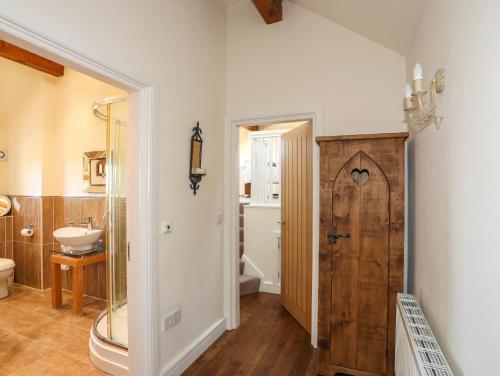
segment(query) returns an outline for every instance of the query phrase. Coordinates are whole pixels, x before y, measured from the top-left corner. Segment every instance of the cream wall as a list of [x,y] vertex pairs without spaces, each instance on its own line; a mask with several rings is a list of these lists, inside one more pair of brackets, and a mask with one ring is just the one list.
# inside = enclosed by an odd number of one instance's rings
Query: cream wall
[[[136,2],[84,0],[73,1],[49,0],[42,2],[34,0],[18,1],[0,0],[0,9],[57,40],[104,64],[144,82],[155,83],[157,88],[155,122],[158,127],[155,138],[156,146],[155,195],[153,204],[157,226],[153,227],[155,264],[158,284],[155,318],[159,318],[180,307],[182,311],[182,322],[167,332],[158,332],[159,344],[158,365],[166,371],[171,363],[208,328],[223,317],[222,282],[222,226],[217,223],[217,212],[222,210],[223,131],[225,98],[226,17],[224,3],[213,0],[179,0]],[[189,188],[188,173],[191,130],[197,120],[201,122],[204,140],[203,163],[208,173],[195,197]],[[135,322],[129,335],[132,366],[131,374],[140,376],[141,370],[137,362],[141,344],[137,339]],[[170,219],[174,230],[170,235],[159,237],[159,219]],[[137,300],[129,302],[129,314],[135,318],[138,309]],[[131,247],[132,264],[137,261],[139,249]]]
[[410,228],[413,238],[409,287],[416,293],[456,375],[478,376],[498,374],[500,367],[500,302],[498,297],[500,254],[500,239],[498,235],[500,220],[500,199],[498,192],[500,185],[498,143],[500,136],[500,110],[498,90],[500,79],[500,30],[498,22],[500,2],[493,0],[469,1],[436,0],[427,1],[415,44],[413,61],[422,63],[426,83],[438,68],[445,68],[446,82],[442,107],[445,118],[440,130],[430,128],[415,136],[412,143],[410,182],[413,187],[414,208],[410,212],[413,223]]
[[259,270],[263,273],[264,277],[262,283],[266,282],[269,284],[274,284],[274,275],[276,267],[276,256],[274,248],[274,231],[280,230],[280,226],[277,222],[281,219],[281,207],[266,207],[262,206],[244,205],[244,253]]
[[405,58],[398,54],[311,12],[289,2],[284,2],[284,22],[266,26],[250,0],[232,5],[228,9],[227,48],[227,112],[233,116],[256,116],[261,114],[308,110],[312,107],[324,106],[324,135],[404,131],[403,116],[401,112],[402,93],[406,76]]
[[97,118],[92,111],[92,106],[97,99],[108,96],[125,95],[124,91],[70,69],[66,69],[65,74],[61,79],[50,76],[45,76],[46,93],[48,98],[46,105],[46,125],[43,133],[48,137],[44,140],[43,188],[43,195],[86,196],[84,190],[85,186],[82,180],[82,161],[83,153],[90,151],[106,150],[106,122]]
[[42,74],[34,70],[13,62],[0,58],[0,149],[7,149],[9,155],[7,161],[0,161],[0,194],[40,195],[42,191],[42,139],[44,120],[44,85]]
[[92,114],[92,104],[100,97],[126,94],[121,90],[70,69],[66,69],[63,77],[56,78],[9,60],[0,58],[0,148],[6,148],[9,153],[8,161],[0,162],[0,175],[7,177],[0,179],[0,194],[25,195],[35,195],[82,196],[86,195],[82,178],[82,156],[85,151],[106,150],[106,124]]

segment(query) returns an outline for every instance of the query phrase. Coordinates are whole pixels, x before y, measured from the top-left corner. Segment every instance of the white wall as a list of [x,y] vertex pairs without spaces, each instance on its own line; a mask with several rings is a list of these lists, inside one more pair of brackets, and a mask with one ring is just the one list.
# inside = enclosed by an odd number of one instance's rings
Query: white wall
[[498,22],[500,2],[493,0],[469,1],[436,0],[427,2],[414,48],[414,61],[422,63],[427,83],[438,67],[446,70],[446,86],[443,94],[445,118],[440,130],[428,129],[413,138],[413,159],[410,180],[414,187],[414,208],[411,212],[413,222],[413,270],[411,270],[410,287],[415,291],[456,375],[497,375],[500,368],[500,302],[498,297],[500,254],[500,239],[498,235],[500,220],[500,199],[498,192],[500,185],[498,142],[500,135],[500,110],[498,90],[500,79],[500,28]]
[[266,26],[250,0],[228,7],[227,57],[227,112],[233,116],[248,115],[252,116],[293,110],[299,111],[320,105],[324,107],[325,135],[401,131],[405,130],[401,111],[402,93],[406,76],[405,59],[400,55],[311,12],[289,2],[284,2],[284,22]]
[[276,256],[274,248],[274,231],[280,231],[281,226],[277,223],[281,218],[281,207],[266,207],[262,206],[244,205],[244,253],[261,272],[264,276],[263,282],[274,283],[274,276],[276,268]]
[[[217,213],[222,208],[223,133],[225,97],[225,48],[226,20],[224,4],[214,0],[180,0],[137,2],[84,0],[73,1],[70,6],[62,0],[12,2],[8,0],[0,0],[0,9],[47,34],[90,57],[140,80],[157,83],[157,126],[156,183],[155,188],[158,193],[153,202],[156,219],[165,218],[171,220],[174,230],[168,237],[155,237],[156,270],[158,277],[158,317],[162,317],[178,306],[182,308],[182,322],[169,331],[159,333],[159,366],[166,365],[217,320],[223,317],[222,286],[222,227],[216,223]],[[197,120],[201,121],[204,139],[203,164],[208,173],[195,197],[189,188],[188,173],[191,130]],[[139,349],[140,344],[132,334],[130,338],[132,359]],[[130,374],[141,375],[136,361]],[[132,258],[138,258],[137,249],[132,249]],[[128,308],[133,312],[139,308],[131,303]]]

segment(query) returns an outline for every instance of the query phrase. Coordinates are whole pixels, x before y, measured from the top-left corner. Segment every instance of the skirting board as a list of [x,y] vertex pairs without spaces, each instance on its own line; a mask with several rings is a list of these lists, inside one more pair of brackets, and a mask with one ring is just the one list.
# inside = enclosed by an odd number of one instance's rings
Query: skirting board
[[218,320],[179,354],[160,370],[160,376],[180,376],[188,367],[194,363],[203,352],[207,350],[209,346],[213,344],[226,330],[226,321],[224,318]]
[[265,282],[261,283],[261,291],[267,293],[279,294],[281,293],[281,289],[280,285],[276,285],[270,282]]

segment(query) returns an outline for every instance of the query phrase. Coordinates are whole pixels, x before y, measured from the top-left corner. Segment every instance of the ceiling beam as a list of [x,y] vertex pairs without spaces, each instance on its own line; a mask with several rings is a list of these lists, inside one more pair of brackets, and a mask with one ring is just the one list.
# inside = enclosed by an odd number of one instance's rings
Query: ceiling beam
[[283,17],[282,6],[282,0],[252,0],[254,4],[266,23],[267,24],[271,24],[282,21]]
[[0,56],[35,69],[54,76],[59,77],[64,75],[64,66],[38,55],[9,43],[2,40],[0,40]]

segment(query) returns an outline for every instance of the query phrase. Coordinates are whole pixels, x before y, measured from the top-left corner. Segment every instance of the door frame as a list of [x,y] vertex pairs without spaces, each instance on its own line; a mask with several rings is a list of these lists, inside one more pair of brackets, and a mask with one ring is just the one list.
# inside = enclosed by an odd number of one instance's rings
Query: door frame
[[[154,257],[153,226],[155,215],[155,196],[154,156],[156,151],[155,136],[157,127],[156,114],[157,87],[155,83],[148,83],[122,73],[49,36],[9,15],[0,12],[0,38],[45,57],[100,80],[123,89],[129,93],[129,111],[130,121],[134,126],[138,141],[136,148],[138,183],[133,192],[136,199],[131,206],[137,215],[129,217],[133,222],[129,228],[138,229],[128,236],[132,246],[132,260],[128,262],[127,277],[129,281],[133,278],[137,281],[135,285],[128,283],[128,302],[129,310],[135,316],[132,320],[129,314],[129,328],[139,328],[134,332],[136,340],[129,345],[129,361],[130,374],[154,375],[158,373],[158,361],[156,281],[157,276]],[[142,257],[133,257],[140,254]]]
[[224,313],[226,320],[226,329],[230,330],[238,327],[240,323],[239,266],[239,204],[238,200],[239,192],[239,127],[249,124],[269,124],[295,121],[310,120],[312,124],[313,162],[313,208],[312,249],[311,338],[311,344],[317,348],[318,287],[319,246],[319,147],[315,141],[316,137],[324,135],[323,105],[299,110],[293,110],[262,114],[226,115],[225,119],[224,178],[224,206],[223,267],[224,303]]

